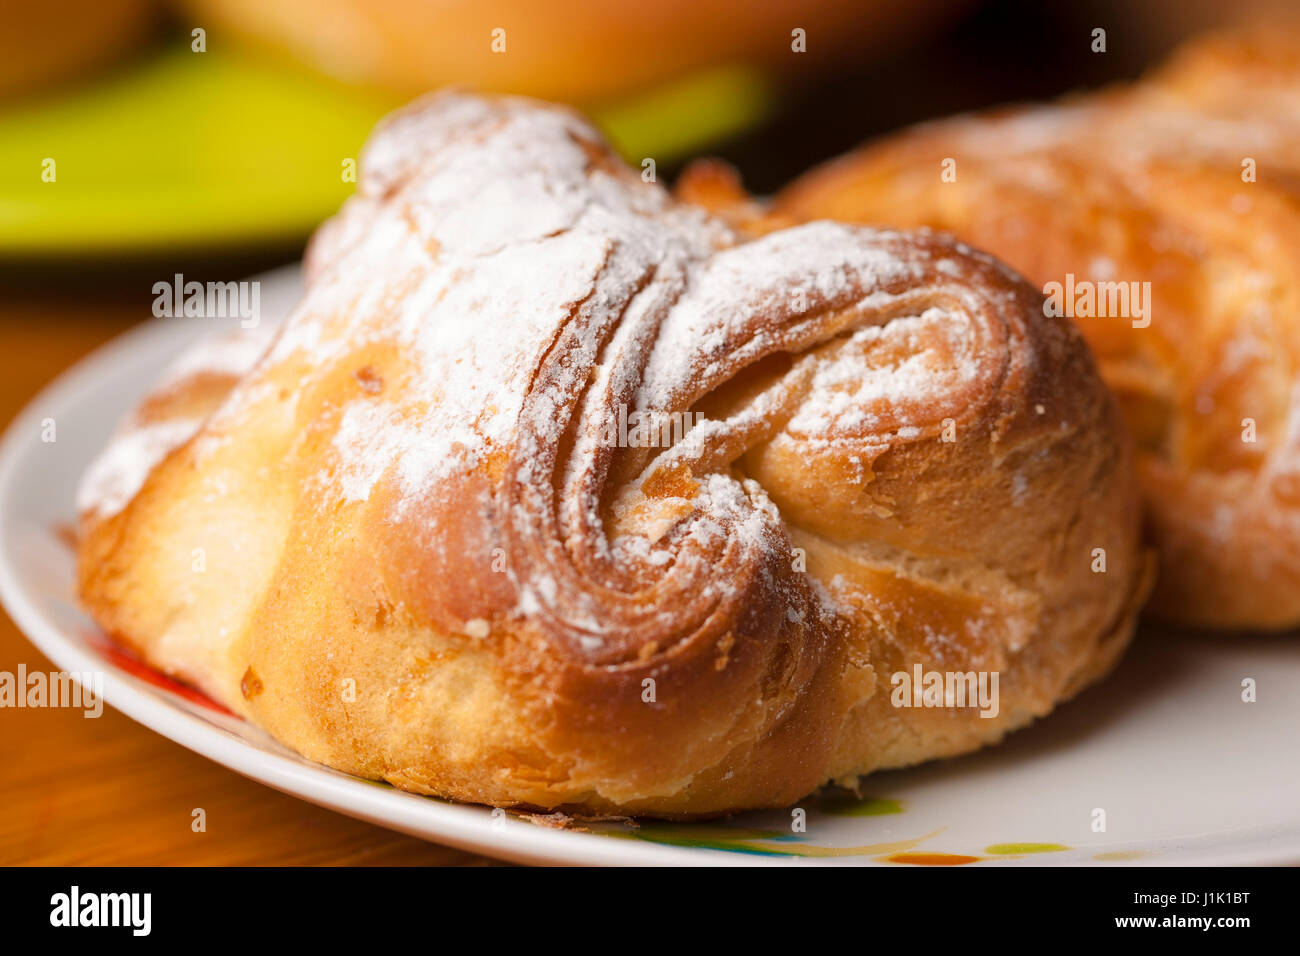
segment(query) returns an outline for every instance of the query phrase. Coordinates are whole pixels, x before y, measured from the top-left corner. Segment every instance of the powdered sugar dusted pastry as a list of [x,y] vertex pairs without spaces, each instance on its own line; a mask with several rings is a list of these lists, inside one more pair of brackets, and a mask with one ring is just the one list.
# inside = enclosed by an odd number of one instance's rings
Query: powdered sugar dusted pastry
[[1201,626],[1283,628],[1300,625],[1300,169],[1300,29],[1275,26],[1198,40],[1146,82],[1049,107],[1011,110],[926,124],[814,170],[778,198],[776,211],[796,219],[828,216],[851,221],[941,228],[999,256],[1045,288],[1050,284],[1095,351],[1103,376],[1118,394],[1134,437],[1161,569],[1153,605],[1165,617]]
[[[312,243],[305,297],[277,337],[233,375],[199,370],[153,395],[136,419],[154,438],[126,431],[87,482],[80,547],[81,596],[102,627],[316,761],[416,791],[493,804],[678,816],[788,803],[830,779],[972,750],[1030,721],[1108,670],[1127,642],[1145,582],[1132,463],[1114,405],[1070,325],[1043,315],[1040,295],[990,258],[935,237],[818,222],[758,236],[675,199],[622,166],[587,123],[567,111],[520,100],[442,94],[388,119],[366,149],[360,192]],[[896,693],[893,674],[996,674],[997,699],[959,703]],[[120,450],[132,441],[148,446],[145,459]]]

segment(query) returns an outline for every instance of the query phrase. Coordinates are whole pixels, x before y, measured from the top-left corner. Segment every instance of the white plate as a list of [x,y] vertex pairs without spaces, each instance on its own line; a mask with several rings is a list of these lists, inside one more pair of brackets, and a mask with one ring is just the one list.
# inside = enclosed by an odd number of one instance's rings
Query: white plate
[[[523,862],[627,864],[881,863],[903,853],[976,857],[973,866],[1062,863],[1203,864],[1300,863],[1300,637],[1201,637],[1144,633],[1114,676],[1003,745],[970,757],[870,776],[862,783],[869,800],[805,799],[806,832],[794,833],[789,810],[750,814],[710,824],[597,825],[591,833],[546,828],[490,810],[407,794],[304,761],[257,730],[113,652],[73,602],[73,557],[57,531],[72,521],[75,483],[120,416],[136,401],[168,358],[213,327],[213,319],[155,319],[123,336],[70,370],[36,398],[14,422],[0,446],[0,596],[13,619],[57,666],[71,672],[103,671],[105,700],[143,725],[248,777],[304,799],[396,830],[474,851]],[[286,312],[297,296],[298,273],[288,270],[261,277],[263,314],[267,322]],[[1258,702],[1241,701],[1242,680],[1257,680]],[[42,442],[44,419],[54,419],[56,442]],[[1091,829],[1097,808],[1106,811],[1106,832]]]

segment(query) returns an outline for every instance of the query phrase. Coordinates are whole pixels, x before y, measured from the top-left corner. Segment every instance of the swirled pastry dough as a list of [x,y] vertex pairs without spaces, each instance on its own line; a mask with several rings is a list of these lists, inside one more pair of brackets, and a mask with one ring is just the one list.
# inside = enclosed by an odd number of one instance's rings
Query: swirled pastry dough
[[[946,239],[821,222],[759,235],[676,199],[623,166],[586,122],[567,111],[526,101],[451,94],[424,100],[385,122],[366,149],[359,193],[312,243],[304,300],[266,347],[225,348],[216,369],[192,364],[148,399],[87,481],[80,548],[81,597],[100,623],[157,666],[195,684],[310,758],[411,790],[491,804],[682,816],[788,803],[828,780],[975,749],[1030,721],[1110,668],[1128,639],[1145,581],[1135,477],[1116,407],[1069,323],[1044,317],[1039,294],[992,259]],[[998,673],[997,706],[894,707],[891,675],[924,671]]]

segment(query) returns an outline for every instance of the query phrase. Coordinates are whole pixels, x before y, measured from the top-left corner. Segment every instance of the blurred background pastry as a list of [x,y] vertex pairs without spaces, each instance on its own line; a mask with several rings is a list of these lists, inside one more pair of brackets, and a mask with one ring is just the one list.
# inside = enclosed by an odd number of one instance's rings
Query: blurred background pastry
[[1070,300],[1057,306],[1081,328],[1118,397],[1137,441],[1152,534],[1161,552],[1161,572],[1153,607],[1166,618],[1201,627],[1285,629],[1300,625],[1300,289],[1295,268],[1300,242],[1300,26],[1275,21],[1264,27],[1213,34],[1194,41],[1145,82],[1050,105],[958,117],[919,126],[813,170],[779,194],[776,210],[791,216],[940,229],[998,256],[1048,292],[1054,288]]
[[37,2],[8,2],[0,14],[0,99],[35,92],[47,87],[84,78],[98,69],[112,65],[142,46],[161,20],[161,4],[156,0],[41,0]]
[[265,0],[181,0],[191,20],[277,49],[344,81],[378,86],[407,97],[454,83],[492,92],[509,92],[592,106],[718,64],[747,65],[798,75],[791,53],[795,29],[804,30],[811,62],[824,67],[845,56],[872,57],[893,44],[908,43],[935,25],[937,15],[965,4],[966,0],[808,0],[795,5],[781,0],[661,0],[650,6],[594,0],[567,0],[562,6],[521,0]]

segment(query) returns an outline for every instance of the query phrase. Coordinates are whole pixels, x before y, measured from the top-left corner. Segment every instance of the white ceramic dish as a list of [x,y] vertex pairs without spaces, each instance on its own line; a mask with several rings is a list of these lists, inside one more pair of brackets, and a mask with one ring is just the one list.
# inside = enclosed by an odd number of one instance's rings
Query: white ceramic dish
[[[14,621],[57,666],[68,671],[103,671],[106,702],[157,732],[250,778],[320,805],[420,837],[516,861],[600,864],[936,864],[966,862],[975,867],[1023,864],[1300,864],[1300,636],[1218,638],[1144,633],[1113,677],[999,747],[965,758],[867,777],[864,800],[810,798],[802,802],[807,830],[793,833],[791,810],[756,813],[707,824],[596,825],[591,832],[545,828],[499,812],[407,794],[304,761],[255,728],[116,654],[74,604],[72,554],[58,530],[72,522],[75,483],[120,416],[137,400],[169,357],[212,328],[213,319],[155,319],[121,337],[57,379],[14,421],[0,446],[0,596]],[[298,292],[296,270],[261,276],[262,320],[273,321],[290,308]],[[1244,678],[1257,681],[1258,702],[1241,701]],[[56,442],[41,440],[44,420],[54,420]],[[1106,832],[1093,832],[1096,809],[1105,810]],[[28,668],[44,666],[33,654]]]

